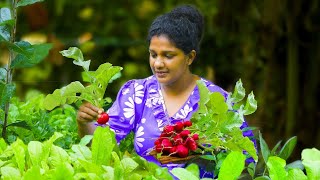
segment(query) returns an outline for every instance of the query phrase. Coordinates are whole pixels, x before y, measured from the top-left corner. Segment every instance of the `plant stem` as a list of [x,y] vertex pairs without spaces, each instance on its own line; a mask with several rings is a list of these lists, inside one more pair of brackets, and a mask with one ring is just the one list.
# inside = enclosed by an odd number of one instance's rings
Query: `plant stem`
[[[10,36],[10,43],[14,43],[15,41],[16,28],[17,20],[17,7],[16,9],[17,0],[12,0],[12,13],[14,21],[14,25],[11,31]],[[11,63],[12,61],[15,57],[15,53],[11,50],[9,50],[9,58],[7,68],[6,83],[7,85],[12,83],[13,69],[11,69]],[[3,124],[2,136],[5,140],[6,139],[7,125],[9,112],[10,104],[10,97],[7,103],[6,101],[5,108],[5,116]]]

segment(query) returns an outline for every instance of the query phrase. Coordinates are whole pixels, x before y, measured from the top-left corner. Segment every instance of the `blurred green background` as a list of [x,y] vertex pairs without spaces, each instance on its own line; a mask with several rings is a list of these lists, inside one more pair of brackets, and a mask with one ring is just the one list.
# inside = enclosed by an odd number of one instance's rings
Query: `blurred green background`
[[[300,159],[300,153],[302,149],[312,147],[320,148],[320,72],[320,0],[271,0],[263,1],[245,0],[241,1],[207,0],[178,1],[134,0],[129,1],[121,0],[114,1],[96,0],[47,0],[18,10],[17,40],[26,40],[32,43],[43,42],[52,42],[54,46],[46,60],[34,67],[17,70],[14,75],[14,81],[17,85],[17,95],[23,98],[30,89],[37,89],[46,94],[51,93],[56,89],[80,79],[81,68],[72,64],[72,60],[63,58],[59,52],[72,46],[80,47],[86,60],[91,59],[91,70],[95,70],[100,64],[107,61],[124,68],[121,78],[113,82],[108,88],[107,95],[114,99],[121,85],[129,79],[148,77],[151,73],[148,62],[148,48],[146,44],[146,37],[149,25],[156,16],[168,11],[179,4],[192,4],[198,7],[205,17],[205,30],[199,57],[192,66],[192,71],[212,81],[226,90],[231,91],[237,80],[241,78],[247,91],[253,91],[258,102],[258,111],[247,118],[250,126],[258,127],[271,148],[280,140],[284,141],[293,136],[298,136],[298,145],[294,152],[293,159]],[[0,59],[1,65],[7,64],[8,54],[4,47],[0,47]],[[2,0],[1,6],[6,3]]]

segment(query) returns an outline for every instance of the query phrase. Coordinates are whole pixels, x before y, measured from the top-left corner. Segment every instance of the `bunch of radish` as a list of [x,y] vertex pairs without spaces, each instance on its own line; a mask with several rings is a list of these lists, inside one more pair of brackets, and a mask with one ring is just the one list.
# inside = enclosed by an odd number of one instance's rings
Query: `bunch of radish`
[[162,155],[177,156],[182,158],[188,156],[190,151],[195,151],[197,148],[197,141],[199,138],[198,134],[191,134],[191,132],[187,129],[184,128],[189,127],[193,124],[192,123],[191,121],[186,121],[182,122],[178,122],[172,125],[166,125],[163,130],[159,138],[156,139],[154,143],[154,149],[155,149],[157,153],[162,153]]

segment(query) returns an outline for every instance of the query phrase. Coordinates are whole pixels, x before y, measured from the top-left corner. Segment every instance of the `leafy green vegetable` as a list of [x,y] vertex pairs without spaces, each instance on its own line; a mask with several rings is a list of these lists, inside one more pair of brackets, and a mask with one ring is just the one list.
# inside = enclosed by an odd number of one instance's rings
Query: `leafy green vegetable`
[[238,177],[239,177],[243,170],[245,165],[245,155],[244,155],[240,152],[235,151],[231,151],[223,162],[221,168],[220,167],[220,172],[218,176],[218,180],[232,180],[237,178]]
[[96,71],[89,71],[90,60],[85,61],[82,54],[81,50],[75,47],[71,47],[67,50],[61,51],[61,54],[66,57],[74,59],[73,63],[84,68],[83,79],[85,82],[89,82],[89,85],[85,87],[78,81],[73,82],[66,86],[60,89],[55,90],[52,94],[47,95],[44,102],[44,106],[47,110],[51,110],[60,105],[76,103],[76,102],[84,100],[89,102],[96,106],[101,108],[105,106],[110,102],[110,98],[104,98],[106,89],[109,83],[115,79],[119,77],[119,74],[123,67],[116,66],[112,66],[112,64],[108,63],[101,64]]
[[320,179],[320,152],[318,149],[314,148],[310,149],[304,149],[301,154],[302,163],[305,167],[307,173],[308,179],[317,180],[315,179]]
[[[217,150],[223,149],[229,152],[236,151],[241,152],[245,151],[257,161],[257,153],[254,144],[248,137],[244,137],[240,127],[243,123],[245,115],[253,113],[257,108],[257,102],[255,101],[253,93],[249,94],[245,107],[240,101],[245,97],[245,91],[240,80],[239,80],[232,95],[230,93],[226,100],[219,92],[210,92],[202,81],[197,81],[200,94],[199,108],[198,111],[194,113],[191,119],[193,125],[190,130],[198,134],[200,138],[198,144],[210,144],[210,147],[201,147],[207,152],[214,152]],[[240,104],[241,108],[237,110],[234,108]]]
[[280,158],[275,156],[272,156],[268,158],[268,160],[267,165],[269,169],[269,175],[272,180],[282,180],[287,178],[288,173],[284,168],[286,164],[285,160],[284,160]]

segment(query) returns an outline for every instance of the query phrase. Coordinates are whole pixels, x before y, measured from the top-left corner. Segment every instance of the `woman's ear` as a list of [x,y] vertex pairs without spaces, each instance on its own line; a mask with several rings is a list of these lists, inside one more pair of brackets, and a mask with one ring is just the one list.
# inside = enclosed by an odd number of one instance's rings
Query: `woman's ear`
[[196,55],[196,51],[194,50],[190,51],[191,52],[187,55],[188,57],[188,65],[191,65],[192,63],[195,59]]

